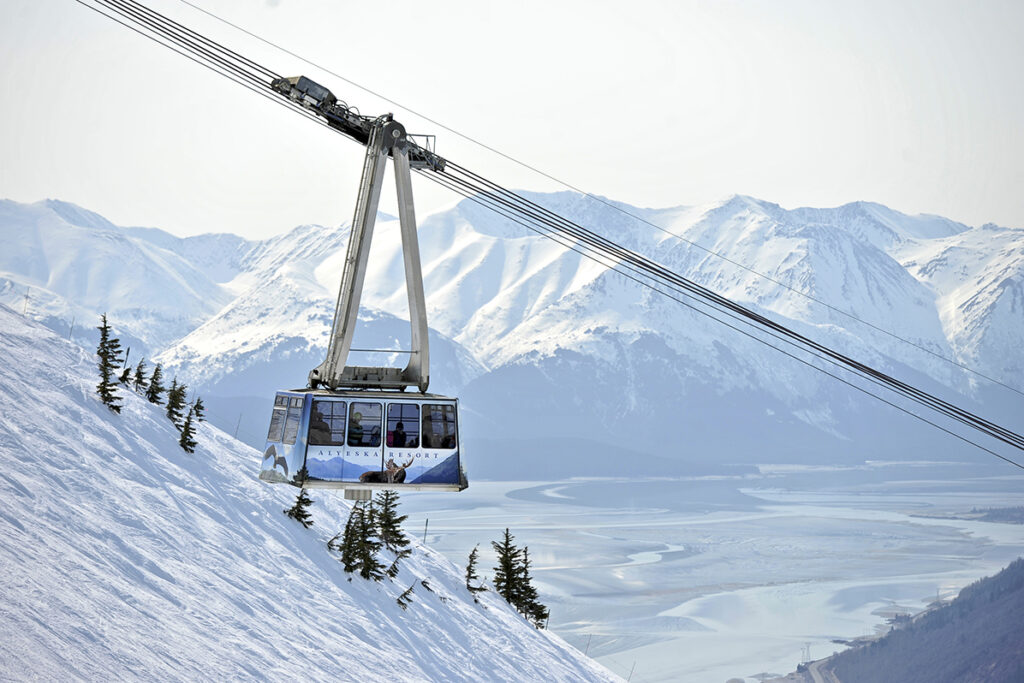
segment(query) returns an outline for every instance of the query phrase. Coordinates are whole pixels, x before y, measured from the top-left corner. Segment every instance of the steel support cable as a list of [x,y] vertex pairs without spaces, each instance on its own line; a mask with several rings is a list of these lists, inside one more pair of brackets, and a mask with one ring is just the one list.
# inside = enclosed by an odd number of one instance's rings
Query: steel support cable
[[751,273],[776,284],[800,296],[920,350],[997,385],[1024,396],[1023,391],[985,374],[967,365],[925,347],[877,325],[810,295],[711,249],[670,231],[599,196],[588,192],[501,151],[369,88],[258,35],[187,0],[178,1],[261,42],[408,112],[481,148],[491,152],[517,165],[602,204],[614,210]]
[[[280,75],[237,52],[204,36],[182,24],[134,0],[120,0],[120,4],[133,6],[137,11],[146,15],[181,34],[190,36],[191,38],[204,44],[211,49],[221,53],[227,58],[248,66],[265,77],[272,80],[280,77]],[[105,2],[110,0],[99,0]]]
[[254,73],[252,69],[229,55],[224,54],[192,37],[158,14],[146,12],[146,8],[131,0],[93,0],[96,2],[118,13],[122,16],[174,43],[196,55],[257,85],[270,90],[268,78],[260,73]]
[[622,258],[655,275],[693,292],[702,297],[789,337],[821,354],[828,356],[851,368],[862,375],[870,375],[889,385],[892,390],[905,395],[935,410],[975,428],[1018,448],[1024,449],[1024,437],[919,389],[831,349],[773,321],[675,273],[662,266],[573,223],[527,199],[513,193],[448,160],[445,173],[461,172],[480,182],[487,188],[509,199],[509,205],[517,204],[534,217],[543,216],[577,239],[585,240]]
[[[913,393],[936,408],[960,411],[960,416],[972,421],[981,419],[950,404],[934,403],[941,400],[873,369],[790,330],[769,319],[676,274],[660,265],[649,260],[567,220],[541,206],[503,188],[449,161],[448,171],[457,170],[471,175],[493,190],[500,192],[505,196],[518,200],[556,221],[561,221],[565,229],[580,239],[594,238],[601,242],[602,248],[610,249],[620,257],[629,260],[670,280],[703,296],[754,320],[762,325],[773,327],[822,353],[828,354],[863,373],[875,375],[884,381],[891,382],[901,390]],[[983,427],[999,430],[1000,426],[989,423]]]
[[83,0],[74,0],[79,4],[88,9],[123,26],[128,29],[226,78],[268,100],[297,112],[314,122],[334,132],[339,132],[332,128],[322,119],[316,116],[299,105],[278,95],[261,83],[261,87],[256,87],[250,80],[242,80],[233,73],[225,71],[205,60],[164,41],[159,37],[123,21],[116,16],[107,13]]
[[[958,419],[964,420],[984,431],[992,430],[1001,434],[1001,441],[1008,439],[1019,448],[1019,437],[1012,433],[939,399],[866,366],[801,336],[800,341],[816,348],[819,352],[827,354],[863,373],[873,375],[893,385],[894,390],[907,394],[935,409]],[[710,293],[712,299],[716,299],[719,304],[732,309],[755,320],[762,325],[777,326],[774,322],[759,315],[705,289],[700,295],[707,297]],[[616,251],[619,256],[628,259],[635,254]],[[795,334],[785,328],[779,327],[780,331],[790,336]],[[449,162],[449,171],[458,167]],[[522,197],[524,202],[535,205]],[[685,283],[679,283],[684,287],[689,286]],[[558,215],[551,213],[552,217]]]
[[[626,278],[727,327],[773,349],[810,368],[829,376],[858,391],[898,410],[965,443],[1023,470],[1024,465],[881,396],[863,387],[812,363],[808,360],[777,346],[745,329],[738,327],[687,301],[657,287],[648,279],[622,272],[617,267],[621,262],[608,256],[602,252],[588,251],[572,240],[565,242],[565,237],[534,225],[500,205],[490,204],[479,194],[451,182],[451,178],[443,178],[443,174],[430,173],[419,171],[421,175],[441,186],[449,189],[486,208],[595,262],[605,266]],[[694,299],[686,294],[673,290],[695,302],[751,326],[751,322],[711,307],[707,302]],[[809,354],[807,349],[796,346],[793,341],[768,333],[772,336]],[[829,359],[811,354],[816,358],[824,360],[846,370],[851,370]],[[867,376],[867,379],[884,388],[890,388]]]
[[[600,253],[612,262],[597,261],[623,275],[622,267],[635,273],[641,278],[647,278],[642,282],[636,277],[629,277],[663,294],[662,290],[649,284],[646,279],[653,280],[694,301],[710,307],[738,321],[760,330],[777,339],[845,370],[850,371],[877,385],[903,395],[919,403],[922,401],[897,389],[874,376],[857,373],[855,369],[846,364],[802,346],[795,341],[763,326],[759,327],[748,317],[741,317],[727,309],[714,308],[713,303],[692,293],[687,294],[685,289],[646,270],[642,272],[637,266],[618,256],[609,256],[607,251],[576,237],[572,243],[577,245],[585,244],[590,253],[584,254],[585,250],[572,247],[573,251],[589,256],[593,253]],[[570,245],[554,238],[551,230],[535,227],[543,223],[543,219],[520,212],[519,215],[533,221],[532,225],[516,219],[508,212],[513,210],[510,204],[504,203],[484,188],[464,181],[453,181],[449,175],[449,183],[440,183],[467,197],[471,197],[480,204],[531,229],[546,237],[552,238],[564,246]],[[978,427],[959,415],[946,415],[953,419],[973,428]],[[941,407],[926,404],[926,406],[941,412]],[[557,226],[547,223],[548,227],[557,230]]]

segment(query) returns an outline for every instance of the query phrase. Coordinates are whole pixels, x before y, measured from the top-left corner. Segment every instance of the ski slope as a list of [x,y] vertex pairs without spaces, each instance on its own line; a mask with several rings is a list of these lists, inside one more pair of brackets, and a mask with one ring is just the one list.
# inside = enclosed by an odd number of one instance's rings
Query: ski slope
[[[348,508],[338,493],[314,494],[313,527],[307,530],[281,513],[294,500],[295,488],[267,486],[255,478],[260,454],[205,423],[199,425],[196,453],[187,455],[177,444],[178,434],[161,409],[126,391],[120,416],[100,404],[94,389],[97,379],[94,356],[6,307],[0,308],[0,508],[0,633],[0,678],[54,680],[223,680],[227,679],[612,681],[618,678],[549,632],[533,629],[492,592],[483,593],[478,604],[464,587],[463,570],[413,539],[414,551],[395,580],[375,583],[347,576],[324,544],[342,527]],[[403,612],[395,598],[413,584],[413,603]]]

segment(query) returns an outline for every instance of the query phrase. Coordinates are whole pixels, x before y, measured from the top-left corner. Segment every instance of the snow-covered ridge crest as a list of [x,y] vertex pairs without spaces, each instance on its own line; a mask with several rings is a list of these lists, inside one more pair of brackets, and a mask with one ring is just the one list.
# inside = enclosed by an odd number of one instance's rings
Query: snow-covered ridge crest
[[[421,219],[419,232],[431,335],[432,390],[466,396],[465,406],[488,421],[494,436],[546,421],[523,395],[561,398],[547,407],[556,436],[614,442],[626,431],[648,441],[627,444],[631,449],[657,446],[656,426],[675,423],[688,434],[694,408],[716,405],[730,418],[746,420],[766,415],[787,416],[845,440],[859,439],[862,424],[849,419],[865,402],[833,382],[710,320],[467,200]],[[973,228],[935,216],[909,216],[877,204],[858,202],[831,209],[786,209],[766,201],[739,195],[707,205],[648,210],[562,191],[528,198],[665,265],[671,270],[885,372],[941,392],[956,402],[987,400],[976,377],[912,345],[968,365],[1013,387],[1024,388],[1024,373],[1018,350],[1024,327],[1024,230],[985,226]],[[155,357],[212,400],[212,417],[223,399],[222,426],[233,428],[245,401],[242,432],[255,444],[265,432],[266,402],[276,389],[305,385],[307,373],[323,359],[349,230],[344,226],[300,226],[268,240],[248,241],[226,234],[179,239],[156,230],[124,229],[124,238],[182,262],[210,282],[206,313],[188,323],[176,322],[181,334]],[[398,350],[407,346],[406,297],[398,231],[393,217],[378,217],[355,347]],[[112,229],[91,215],[77,230],[98,240]],[[108,311],[118,333],[140,327],[129,311]],[[402,364],[404,357],[381,354],[353,359],[354,363]],[[17,309],[23,289],[0,286],[0,300]],[[6,265],[8,282],[26,282],[31,275],[17,263]],[[736,391],[755,416],[736,409]],[[783,430],[776,441],[782,445],[796,438]],[[77,302],[76,291],[66,291],[64,303]],[[892,332],[912,343],[907,344],[875,328]],[[600,419],[579,421],[587,410]]]
[[[255,478],[260,454],[207,424],[199,425],[196,454],[188,455],[177,444],[178,434],[159,408],[128,392],[119,416],[102,405],[95,393],[96,375],[93,355],[5,307],[0,310],[0,427],[1,565],[0,677],[35,677],[47,680],[213,680],[240,679],[367,680],[532,680],[581,681],[620,680],[549,632],[535,630],[490,591],[476,604],[464,587],[462,570],[418,542],[395,582],[350,581],[324,544],[342,526],[348,509],[336,496],[316,496],[313,528],[306,530],[280,513],[294,498],[295,488],[268,486]],[[415,585],[412,605],[404,612],[394,600],[408,585]]]

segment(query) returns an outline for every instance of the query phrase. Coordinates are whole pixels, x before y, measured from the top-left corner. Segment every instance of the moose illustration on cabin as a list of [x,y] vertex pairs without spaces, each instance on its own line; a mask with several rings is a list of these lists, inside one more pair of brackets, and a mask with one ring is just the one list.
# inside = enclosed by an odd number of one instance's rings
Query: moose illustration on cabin
[[359,478],[361,483],[404,483],[406,478],[406,468],[410,467],[414,461],[413,457],[405,464],[401,466],[396,465],[393,458],[389,458],[383,471],[368,471],[361,474]]

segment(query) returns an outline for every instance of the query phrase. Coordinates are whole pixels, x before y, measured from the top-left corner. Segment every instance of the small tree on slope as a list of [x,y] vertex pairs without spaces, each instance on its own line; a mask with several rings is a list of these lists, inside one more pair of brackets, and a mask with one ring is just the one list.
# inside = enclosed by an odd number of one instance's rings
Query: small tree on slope
[[496,552],[498,564],[495,568],[494,585],[495,591],[511,604],[515,605],[515,600],[517,593],[517,581],[519,574],[518,570],[520,551],[513,543],[514,537],[506,527],[502,541],[492,541],[492,546]]
[[170,388],[167,393],[166,415],[180,431],[181,427],[179,421],[185,406],[185,399],[186,385],[177,383],[176,377],[174,377]]
[[411,550],[407,547],[410,542],[401,528],[401,524],[407,519],[407,515],[398,515],[397,508],[399,494],[394,490],[384,490],[377,494],[375,502],[377,506],[376,524],[380,539],[384,547],[395,553],[395,559],[387,569],[386,574],[393,579],[397,575],[400,561],[411,554]]
[[144,358],[139,360],[139,364],[135,368],[132,384],[134,390],[138,392],[146,386],[145,373],[146,368]]
[[303,487],[298,495],[295,502],[291,508],[284,510],[284,514],[300,522],[306,529],[314,524],[307,508],[314,503],[306,493]]
[[356,556],[359,574],[365,579],[372,579],[380,582],[384,576],[384,565],[378,560],[377,555],[383,545],[377,533],[376,511],[372,502],[366,506],[357,526],[357,533]]
[[357,573],[365,579],[382,580],[385,574],[383,565],[377,558],[377,554],[383,545],[377,536],[376,513],[372,503],[357,502],[351,509],[340,546],[342,554],[341,560],[346,572]]
[[205,421],[205,406],[202,401],[201,397],[197,396],[193,404],[192,409],[194,413],[196,422],[201,422]]
[[97,354],[99,358],[98,365],[101,381],[97,386],[97,390],[102,402],[115,412],[120,412],[120,400],[116,393],[116,385],[114,381],[114,373],[121,361],[120,356],[120,340],[111,336],[105,312],[101,318],[102,324],[97,328],[100,332],[100,340],[97,349]]
[[467,589],[474,594],[486,590],[486,587],[482,585],[472,585],[479,582],[479,577],[476,569],[478,558],[478,546],[475,546],[469,556],[465,577]]
[[161,365],[157,362],[150,379],[146,394],[146,398],[152,403],[159,405],[161,402],[161,395],[165,392],[165,388],[162,384],[163,376]]
[[197,443],[194,439],[193,415],[193,411],[191,408],[188,412],[184,422],[181,427],[181,433],[179,441],[179,445],[188,453],[194,453]]
[[548,608],[539,602],[539,595],[532,583],[532,578],[529,571],[531,564],[529,559],[528,548],[524,546],[522,553],[522,560],[519,566],[519,575],[517,579],[518,591],[516,608],[521,612],[538,628],[543,628],[549,615]]

